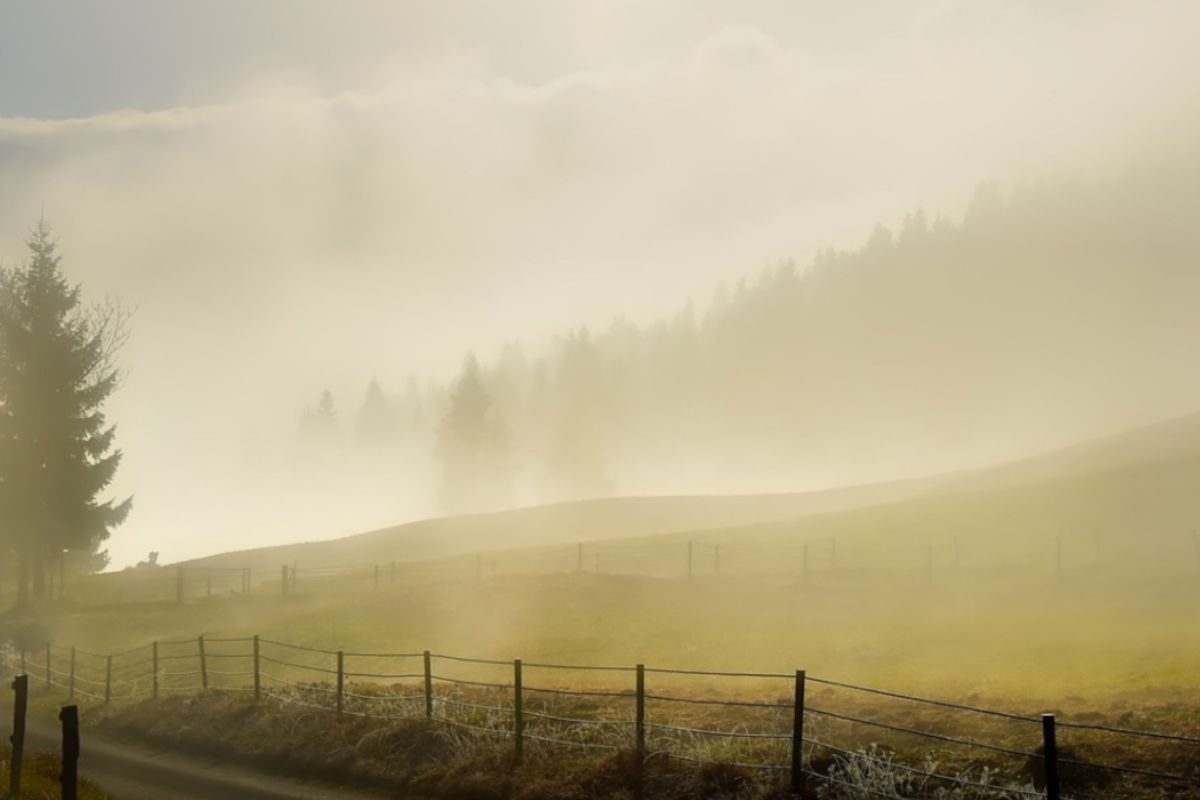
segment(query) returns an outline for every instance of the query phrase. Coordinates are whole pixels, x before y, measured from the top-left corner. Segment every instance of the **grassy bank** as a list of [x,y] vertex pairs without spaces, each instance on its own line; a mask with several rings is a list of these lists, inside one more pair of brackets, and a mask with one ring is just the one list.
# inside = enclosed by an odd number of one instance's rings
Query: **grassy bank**
[[[60,797],[61,758],[56,754],[36,752],[32,753],[26,752],[24,759],[22,773],[22,792],[14,798],[29,800],[47,800]],[[87,780],[81,779],[78,787],[80,800],[114,800],[114,798]],[[0,745],[0,786],[7,790],[10,780],[11,749],[8,743]]]

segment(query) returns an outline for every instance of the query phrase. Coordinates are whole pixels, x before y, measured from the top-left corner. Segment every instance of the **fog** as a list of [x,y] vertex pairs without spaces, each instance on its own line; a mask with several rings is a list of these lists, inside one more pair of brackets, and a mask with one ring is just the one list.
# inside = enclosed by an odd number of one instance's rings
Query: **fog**
[[[440,513],[434,434],[467,352],[474,353],[513,438],[514,484],[492,507],[598,494],[703,493],[800,490],[926,474],[1003,461],[1200,408],[1200,387],[1187,370],[1194,342],[1196,166],[1200,58],[1193,44],[1200,8],[1189,3],[941,2],[856,4],[855,11],[784,2],[739,3],[281,4],[195,3],[170,16],[152,3],[110,3],[104,10],[6,6],[0,15],[0,259],[19,264],[27,231],[44,212],[59,237],[66,271],[92,297],[115,295],[136,309],[123,359],[128,374],[110,409],[125,457],[114,493],[135,495],[134,512],[108,543],[117,568],[159,549],[166,561],[232,548],[338,535]],[[355,418],[373,376],[398,422],[389,440],[354,435]],[[305,437],[300,420],[325,389],[336,399],[337,434]],[[549,486],[564,424],[570,468],[590,476]],[[871,236],[881,222],[896,236]]]

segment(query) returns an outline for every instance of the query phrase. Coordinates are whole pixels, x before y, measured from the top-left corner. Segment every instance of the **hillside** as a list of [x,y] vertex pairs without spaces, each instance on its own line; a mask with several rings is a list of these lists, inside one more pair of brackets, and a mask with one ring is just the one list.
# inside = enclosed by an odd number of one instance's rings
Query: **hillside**
[[277,569],[282,564],[333,567],[378,562],[424,560],[502,548],[553,546],[580,542],[751,524],[890,501],[926,490],[939,479],[925,479],[789,494],[723,496],[635,497],[609,498],[562,503],[484,514],[474,514],[424,520],[331,540],[259,548],[223,553],[181,563],[187,567]]
[[1195,535],[1200,519],[1200,414],[1194,414],[996,467],[947,477],[929,491],[890,502],[788,520],[713,529],[657,539],[665,547],[674,539],[720,543],[727,568],[736,569],[739,552],[746,556],[745,570],[765,568],[770,560],[779,560],[780,548],[812,543],[812,563],[822,570],[834,566],[833,540],[837,540],[836,566],[843,570],[890,571],[925,577],[930,569],[996,570],[1051,575],[1103,570],[1157,574],[1168,572],[1194,574],[1200,569],[1200,544]]
[[[542,550],[589,542],[589,553],[605,552],[605,570],[677,574],[683,568],[678,549],[688,541],[721,546],[726,570],[753,571],[786,565],[796,548],[811,542],[810,565],[815,568],[880,565],[923,572],[932,556],[938,569],[952,564],[1045,565],[1057,559],[1057,539],[1063,539],[1066,565],[1096,562],[1100,550],[1129,564],[1150,561],[1193,568],[1191,531],[1200,516],[1194,488],[1200,485],[1200,413],[991,468],[917,480],[796,494],[747,496],[617,498],[574,502],[494,513],[431,519],[339,539],[229,552],[184,563],[188,567],[249,568],[271,575],[282,563],[321,568],[378,563],[433,560],[474,553],[518,550],[532,556]],[[505,562],[519,565],[520,556],[514,553]]]

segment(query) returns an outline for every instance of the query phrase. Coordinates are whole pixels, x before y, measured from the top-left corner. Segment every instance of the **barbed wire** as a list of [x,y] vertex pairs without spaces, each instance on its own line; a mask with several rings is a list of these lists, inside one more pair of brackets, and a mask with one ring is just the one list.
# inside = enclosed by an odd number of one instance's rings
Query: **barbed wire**
[[[147,684],[154,674],[133,672],[156,661],[152,656],[118,666],[114,676],[111,658],[144,651],[154,645],[144,645],[111,656],[52,644],[49,652],[60,656],[38,662],[22,657],[26,671],[44,674],[49,686],[72,690],[78,696],[107,703],[116,688],[119,698],[135,698],[154,692]],[[367,704],[415,705],[422,700],[434,699],[444,711],[435,718],[445,724],[495,735],[513,736],[512,730],[477,725],[446,717],[445,709],[458,708],[511,717],[515,710],[508,705],[480,704],[457,695],[412,693],[400,695],[358,693],[341,688],[340,698]],[[803,710],[813,715],[901,734],[1028,759],[1045,759],[1041,753],[861,717],[808,705]],[[848,758],[862,759],[924,778],[996,792],[1033,797],[1041,794],[944,774],[809,738],[805,744]],[[1039,718],[809,676],[810,683],[1025,723],[1041,723]],[[734,740],[789,741],[791,734],[688,726],[645,720],[647,730]],[[340,691],[323,684],[297,682],[259,671],[260,677],[295,690],[287,693],[265,692],[272,699],[326,711],[336,710],[327,703],[319,704],[305,699],[307,695],[338,696]],[[1199,777],[1132,766],[1094,762],[1075,758],[1059,758],[1059,764],[1199,786]],[[515,688],[512,683],[496,683],[422,672],[340,671],[342,678],[428,679],[458,685],[505,691]],[[794,710],[793,703],[724,699],[643,693],[644,700],[718,707]],[[204,668],[173,672],[159,671],[160,693],[196,692],[198,687],[169,685],[200,675],[216,678],[242,679],[257,674],[252,670],[216,670]],[[1060,722],[1061,728],[1200,745],[1200,737],[1086,723]],[[521,712],[530,719],[570,726],[630,728],[634,721],[567,716],[526,708]],[[762,679],[794,679],[794,674],[646,667],[647,674]],[[630,690],[571,689],[522,685],[524,692],[576,697],[634,699],[637,695]],[[525,668],[629,673],[637,668],[628,666],[521,662]],[[552,727],[539,733],[522,732],[529,740],[567,746],[620,749],[614,744],[557,738]],[[338,676],[338,669],[291,661],[259,653],[260,660],[293,669]],[[466,664],[508,667],[512,661],[429,653],[431,658]],[[259,638],[261,644],[328,656],[338,655],[336,651]],[[371,659],[408,659],[421,657],[424,653],[392,653],[342,652],[343,656]],[[394,720],[411,718],[405,712],[371,713],[352,708],[343,713]],[[253,653],[205,653],[204,658],[249,661]],[[179,660],[199,661],[198,652],[158,655],[158,663]],[[160,641],[159,646],[199,646],[200,638]],[[252,637],[222,637],[202,640],[214,644],[252,642]],[[758,769],[777,769],[777,765],[699,761]],[[222,685],[212,691],[246,692],[253,689],[243,685]],[[63,671],[63,653],[75,654],[71,672]],[[103,681],[88,676],[102,669],[96,662],[104,659],[107,673]],[[858,791],[892,798],[856,784],[843,784]],[[3,656],[10,666],[17,662],[16,651],[9,649]],[[76,684],[105,689],[105,698]],[[668,750],[664,755],[685,760],[697,760]],[[820,779],[838,782],[833,777],[805,770]]]
[[942,734],[882,722],[874,720],[869,720],[826,710],[818,709],[805,706],[805,712],[853,723],[944,742],[1016,756],[1037,759],[1044,759],[1043,755],[1032,752],[1019,750],[977,741],[957,738]]
[[856,691],[929,705],[943,707],[1011,720],[1037,724],[1042,721],[1038,718],[990,709],[927,698],[891,691],[862,686],[818,677],[806,676],[806,681]]
[[721,700],[705,698],[689,698],[651,693],[644,693],[645,699],[688,704],[751,708],[760,708],[780,710],[789,710],[794,708],[793,704],[774,703],[758,701]]

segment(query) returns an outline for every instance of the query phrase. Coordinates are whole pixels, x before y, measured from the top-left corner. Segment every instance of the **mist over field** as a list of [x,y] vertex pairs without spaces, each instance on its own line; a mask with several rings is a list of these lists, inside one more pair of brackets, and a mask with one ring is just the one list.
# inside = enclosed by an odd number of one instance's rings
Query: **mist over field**
[[1200,3],[1030,0],[637,0],[348,0],[124,0],[76,5],[0,0],[0,673],[0,719],[14,721],[0,760],[10,796],[97,800],[462,800],[917,800],[1200,800],[1200,163]]
[[[117,295],[137,310],[123,361],[128,377],[110,405],[124,457],[113,494],[136,496],[136,511],[107,545],[117,568],[159,549],[165,561],[236,547],[339,535],[444,513],[602,495],[786,492],[909,477],[999,462],[1195,410],[1200,401],[1193,357],[1196,244],[1188,229],[1197,209],[1195,8],[1191,4],[867,3],[833,9],[781,3],[717,4],[356,4],[335,10],[318,4],[218,3],[167,9],[149,2],[74,10],[6,4],[0,35],[0,252],[6,265],[21,263],[26,232],[44,212],[59,240],[66,273],[94,296]],[[435,435],[466,354],[474,353],[511,439],[509,486],[456,510],[440,499]],[[378,379],[390,440],[364,444],[354,431],[372,377]],[[300,432],[302,415],[330,390],[339,429],[315,445]]]

